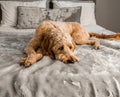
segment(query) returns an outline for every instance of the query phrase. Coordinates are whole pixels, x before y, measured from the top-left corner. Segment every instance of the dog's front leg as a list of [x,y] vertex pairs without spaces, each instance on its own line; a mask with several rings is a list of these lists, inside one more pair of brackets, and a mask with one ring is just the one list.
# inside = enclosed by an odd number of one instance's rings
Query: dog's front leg
[[38,49],[36,54],[38,55],[36,57],[38,58],[36,58],[38,62],[41,58],[42,60],[43,54],[42,53],[42,49],[40,48]]
[[36,55],[38,54],[34,51],[39,47],[40,43],[39,39],[35,37],[34,36],[28,45],[25,49],[25,53],[27,54],[27,58],[22,58],[20,62],[20,63],[26,65],[24,66],[28,67],[35,63],[37,60],[38,55]]
[[[35,62],[40,60],[40,58],[41,60],[43,56],[42,52],[43,51],[39,48],[36,53],[36,58],[34,57],[33,59],[32,57],[22,58],[20,63],[25,65],[27,67],[28,67],[33,63],[34,65]],[[32,59],[31,60],[31,58],[32,58]],[[35,58],[35,59],[34,60],[34,58]],[[28,64],[26,64],[26,63],[27,63]],[[30,64],[29,65],[29,63],[30,63]]]
[[28,57],[26,59],[25,63],[25,67],[28,67],[35,63],[37,60],[37,55],[35,51],[33,50],[32,50],[28,53]]

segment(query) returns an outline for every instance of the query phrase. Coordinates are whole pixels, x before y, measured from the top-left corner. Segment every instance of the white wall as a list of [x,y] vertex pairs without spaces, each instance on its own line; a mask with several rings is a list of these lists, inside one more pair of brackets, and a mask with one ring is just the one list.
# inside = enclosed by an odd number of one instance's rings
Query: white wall
[[97,0],[96,3],[96,14],[97,24],[98,24],[108,29],[116,32],[120,32],[120,0]]

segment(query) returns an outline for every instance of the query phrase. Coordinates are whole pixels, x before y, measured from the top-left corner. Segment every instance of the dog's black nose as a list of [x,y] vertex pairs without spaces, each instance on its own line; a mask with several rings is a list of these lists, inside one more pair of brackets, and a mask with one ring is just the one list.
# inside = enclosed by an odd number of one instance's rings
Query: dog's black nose
[[71,60],[67,60],[68,63],[74,63],[74,60],[72,58]]

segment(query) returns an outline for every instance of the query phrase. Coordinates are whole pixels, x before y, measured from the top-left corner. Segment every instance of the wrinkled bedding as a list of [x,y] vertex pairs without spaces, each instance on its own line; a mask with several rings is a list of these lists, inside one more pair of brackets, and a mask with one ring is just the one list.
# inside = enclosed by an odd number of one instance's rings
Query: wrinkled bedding
[[[100,39],[101,45],[100,44],[100,49],[96,50],[93,50],[91,45],[78,45],[74,53],[78,58],[79,61],[74,64],[65,64],[61,62],[56,60],[52,60],[47,56],[46,56],[40,61],[28,68],[25,68],[19,65],[19,62],[21,58],[26,56],[23,52],[24,49],[33,35],[35,31],[34,29],[30,30],[19,30],[11,28],[0,28],[0,97],[120,97],[120,41],[112,41]],[[105,29],[97,25],[92,25],[94,26],[86,26],[84,27],[88,30],[86,31],[92,32],[108,34],[113,34],[114,32]]]

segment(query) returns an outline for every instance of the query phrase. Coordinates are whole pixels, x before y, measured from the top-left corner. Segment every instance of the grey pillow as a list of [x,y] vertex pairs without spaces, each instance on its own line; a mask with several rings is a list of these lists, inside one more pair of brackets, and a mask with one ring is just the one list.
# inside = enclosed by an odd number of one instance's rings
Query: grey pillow
[[20,29],[24,28],[22,29],[36,28],[42,21],[47,20],[59,21],[70,22],[76,22],[80,23],[81,7],[77,7],[63,8],[51,9],[53,10],[41,8],[35,7],[20,7],[22,6],[18,7],[18,21],[17,28],[22,28]]
[[58,8],[50,10],[48,10],[48,14],[47,18],[50,20],[57,21],[72,22],[76,22],[80,23],[81,9],[81,7],[70,7],[68,8]]
[[18,15],[17,28],[24,29],[29,29],[36,28],[42,21],[46,20],[47,14],[47,10],[45,8],[33,7],[25,7],[22,6],[18,7]]

